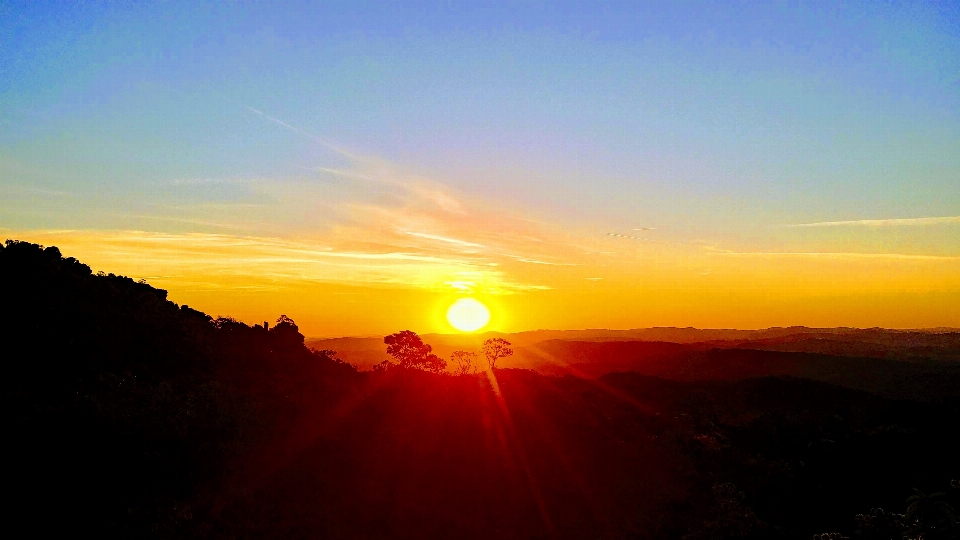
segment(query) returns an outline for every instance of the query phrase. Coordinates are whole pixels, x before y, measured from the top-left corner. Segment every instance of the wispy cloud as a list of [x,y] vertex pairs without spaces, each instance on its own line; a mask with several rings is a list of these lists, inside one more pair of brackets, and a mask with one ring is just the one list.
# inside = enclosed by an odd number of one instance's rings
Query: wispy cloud
[[[377,157],[344,151],[327,141],[289,122],[260,110],[246,106],[248,110],[274,123],[336,150],[351,163],[347,166],[334,167],[322,166],[307,169],[355,182],[364,187],[349,195],[357,200],[340,201],[339,208],[347,211],[350,223],[336,228],[337,232],[360,242],[372,242],[424,250],[441,254],[446,250],[461,255],[483,253],[486,265],[498,265],[498,260],[509,258],[528,263],[549,266],[564,266],[572,264],[563,260],[566,244],[547,242],[540,223],[527,217],[489,211],[480,201],[472,200],[472,204],[466,204],[444,184],[403,170],[396,164]],[[439,245],[412,244],[401,237],[429,240]],[[398,234],[391,236],[388,232],[392,230]]]
[[373,170],[374,174],[352,170],[345,170],[326,167],[320,167],[315,170],[358,180],[374,181],[384,184],[402,188],[416,195],[420,198],[429,201],[446,212],[458,214],[466,214],[464,207],[456,198],[449,195],[442,189],[423,179],[412,180],[404,180],[397,178],[393,171],[393,167],[381,160],[370,156],[364,156],[347,150],[325,139],[267,113],[249,106],[243,106],[248,110],[276,124],[302,135],[348,159],[365,169]]
[[531,259],[520,257],[512,257],[517,261],[531,264],[535,264],[552,266],[565,265],[562,263],[556,263]]
[[741,257],[804,257],[846,259],[892,259],[926,261],[960,261],[960,256],[923,255],[919,254],[884,253],[833,252],[744,252],[722,251],[717,250],[708,252],[713,255]]
[[[19,185],[12,183],[0,183],[0,192],[9,190],[15,193],[24,193],[36,195],[41,195],[45,197],[68,198],[77,198],[78,194],[63,190],[48,189],[24,185]],[[0,169],[0,177],[3,177],[3,171]]]
[[857,226],[876,227],[919,226],[924,226],[946,224],[960,224],[960,216],[949,216],[945,217],[930,217],[887,219],[854,220],[838,221],[831,221],[784,225],[784,227],[799,228]]
[[248,183],[249,179],[237,178],[214,178],[182,178],[174,179],[171,183],[177,186],[206,185],[232,185]]
[[509,255],[505,255],[505,256],[520,262],[531,264],[543,265],[550,266],[579,266],[575,263],[559,262],[555,262],[533,259],[521,256]]
[[453,244],[466,247],[479,248],[485,247],[480,244],[432,234],[404,231],[405,234],[416,237],[432,240]]
[[123,273],[134,277],[153,276],[169,276],[162,281],[177,283],[179,288],[210,289],[238,279],[251,286],[294,284],[305,281],[336,283],[351,285],[375,284],[432,289],[451,287],[461,290],[479,290],[491,294],[508,294],[512,292],[550,288],[543,285],[513,279],[496,267],[489,266],[484,259],[457,255],[382,248],[342,247],[276,238],[197,233],[174,234],[138,231],[36,231],[17,235],[27,240],[58,245],[66,253],[82,255],[100,269]]
[[353,154],[323,138],[298,127],[290,124],[278,118],[253,107],[243,105],[247,110],[271,122],[281,126],[287,129],[302,135],[327,148],[346,157],[353,157]]
[[641,241],[648,241],[652,242],[653,240],[636,236],[622,234],[609,232],[604,234],[607,236],[636,240]]
[[124,217],[146,221],[165,221],[179,223],[231,230],[242,230],[243,228],[233,224],[215,222],[207,220],[174,217],[157,214],[118,214],[118,217]]
[[[338,169],[323,167],[308,169],[313,171],[325,173],[350,180],[371,183],[399,189],[413,197],[430,203],[439,209],[449,213],[467,215],[466,207],[455,197],[446,192],[441,184],[421,178],[409,179],[400,179],[390,165],[373,158],[360,158],[355,160],[355,165],[359,170]],[[369,172],[360,172],[366,169],[373,169]]]
[[73,198],[77,196],[75,194],[67,191],[59,190],[53,190],[31,187],[23,187],[22,190],[28,192],[35,193],[47,196],[59,197],[66,198]]

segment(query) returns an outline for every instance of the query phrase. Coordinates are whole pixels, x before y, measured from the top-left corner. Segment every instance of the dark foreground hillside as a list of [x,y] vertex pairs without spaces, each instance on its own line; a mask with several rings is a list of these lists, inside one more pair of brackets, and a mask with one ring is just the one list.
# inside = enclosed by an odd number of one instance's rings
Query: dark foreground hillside
[[[446,376],[411,370],[360,372],[328,355],[307,350],[294,322],[283,318],[270,328],[217,319],[165,300],[165,292],[123,277],[91,274],[89,268],[51,248],[9,242],[0,251],[2,362],[3,484],[8,494],[2,526],[19,536],[84,535],[130,538],[808,538],[814,533],[837,531],[858,538],[957,538],[947,507],[958,504],[949,480],[960,478],[960,457],[955,440],[960,412],[949,396],[935,400],[904,400],[800,377],[756,377],[737,380],[669,380],[636,373],[609,373],[597,379],[546,376],[523,370],[498,370],[494,376]],[[924,495],[907,509],[914,487]]]

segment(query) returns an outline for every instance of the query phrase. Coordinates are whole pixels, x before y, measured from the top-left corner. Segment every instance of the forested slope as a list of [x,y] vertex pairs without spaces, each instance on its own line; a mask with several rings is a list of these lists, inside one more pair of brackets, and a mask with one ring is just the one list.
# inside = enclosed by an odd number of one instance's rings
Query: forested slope
[[63,258],[57,248],[10,241],[0,249],[0,283],[3,287],[0,332],[4,375],[0,381],[0,412],[5,430],[3,483],[10,497],[3,510],[6,523],[25,525],[39,536],[55,532],[94,531],[123,537],[152,531],[160,535],[174,534],[189,514],[202,486],[212,486],[224,477],[231,460],[256,448],[295,417],[308,397],[311,403],[342,390],[357,373],[352,368],[307,350],[295,325],[288,320],[268,329],[210,316],[166,300],[166,292],[125,277],[92,273],[89,267],[71,258]]

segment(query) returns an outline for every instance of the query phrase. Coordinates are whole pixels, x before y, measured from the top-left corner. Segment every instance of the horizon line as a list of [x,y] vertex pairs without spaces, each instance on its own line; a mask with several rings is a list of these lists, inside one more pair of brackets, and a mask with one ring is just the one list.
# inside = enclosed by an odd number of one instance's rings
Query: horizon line
[[[791,325],[789,326],[774,326],[758,328],[710,328],[671,326],[636,327],[625,329],[597,328],[567,329],[546,329],[524,330],[512,332],[497,331],[493,330],[484,332],[464,333],[427,332],[420,335],[425,336],[479,336],[491,334],[513,335],[538,332],[629,332],[649,330],[679,330],[745,332],[761,332],[771,330],[801,329],[819,331],[843,330],[854,331],[879,330],[888,332],[905,333],[912,332],[935,333],[951,333],[960,332],[960,327],[941,326],[933,327],[906,327],[900,328],[875,326],[871,327],[842,326],[826,327],[810,327],[803,325]],[[304,336],[308,340],[359,339],[378,339],[385,336],[377,334],[356,335]]]

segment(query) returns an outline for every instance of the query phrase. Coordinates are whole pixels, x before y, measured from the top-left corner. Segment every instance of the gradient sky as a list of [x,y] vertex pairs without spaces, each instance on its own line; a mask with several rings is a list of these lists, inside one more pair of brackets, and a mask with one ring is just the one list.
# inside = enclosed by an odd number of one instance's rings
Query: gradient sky
[[54,245],[99,269],[146,279],[179,303],[252,322],[289,314],[308,335],[380,334],[406,328],[422,332],[450,331],[441,314],[456,297],[475,295],[492,307],[492,329],[680,326],[756,328],[776,325],[925,327],[960,326],[960,9],[953,3],[658,3],[532,2],[253,4],[164,3],[137,5],[0,2],[0,235]]

